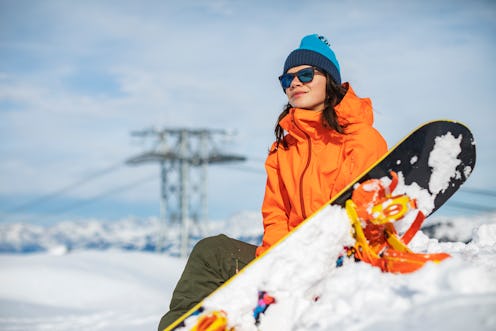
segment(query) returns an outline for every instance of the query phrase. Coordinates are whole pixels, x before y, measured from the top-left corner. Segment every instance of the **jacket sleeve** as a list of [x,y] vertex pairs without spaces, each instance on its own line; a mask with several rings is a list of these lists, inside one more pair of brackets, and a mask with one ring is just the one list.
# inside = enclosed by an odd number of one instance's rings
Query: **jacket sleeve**
[[267,179],[264,198],[262,206],[262,210],[264,231],[262,243],[257,249],[256,256],[260,255],[282,238],[289,232],[288,221],[289,199],[285,188],[279,175],[279,166],[277,160],[277,152],[275,151],[268,155],[265,166],[267,174]]

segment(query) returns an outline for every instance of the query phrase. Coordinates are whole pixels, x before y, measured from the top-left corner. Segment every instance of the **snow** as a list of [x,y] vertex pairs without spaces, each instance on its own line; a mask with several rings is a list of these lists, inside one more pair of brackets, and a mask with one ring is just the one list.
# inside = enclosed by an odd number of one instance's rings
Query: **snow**
[[183,260],[163,255],[139,252],[107,251],[81,251],[61,256],[46,254],[12,255],[0,255],[0,330],[136,330],[155,329],[160,317],[166,310],[173,286],[184,266]]
[[[462,134],[456,139],[449,131],[446,135],[435,138],[435,144],[433,149],[430,154],[428,164],[432,169],[432,173],[429,185],[429,190],[434,194],[445,191],[448,187],[450,183],[450,178],[453,176],[460,176],[456,169],[461,162],[457,157],[461,151],[460,144],[462,140]],[[465,173],[470,174],[471,170],[465,169]]]
[[[481,247],[474,244],[463,247],[459,245],[443,245],[428,241],[428,252],[443,251],[451,253],[454,257],[438,265],[431,262],[416,273],[403,275],[386,274],[366,264],[351,264],[337,271],[335,277],[325,280],[325,294],[305,318],[299,330],[311,329],[316,330],[340,329],[347,330],[379,330],[381,326],[399,330],[494,330],[496,320],[492,317],[496,309],[496,279],[494,275],[495,264],[483,266],[485,262],[478,261],[481,257],[473,253]],[[493,247],[490,254],[488,249],[484,254],[483,258],[495,258],[486,255],[491,255],[495,253],[493,240]],[[325,314],[332,317],[325,319],[317,317]],[[396,327],[388,326],[391,319]],[[445,319],[449,314],[450,320]]]
[[[431,253],[446,252],[452,257],[438,264],[430,262],[416,272],[409,274],[384,273],[374,266],[345,259],[343,267],[335,268],[336,258],[352,240],[349,222],[343,209],[335,206],[326,206],[315,217],[317,221],[304,223],[292,236],[270,250],[270,259],[262,259],[240,273],[236,282],[223,287],[204,302],[206,310],[221,308],[227,312],[230,325],[238,331],[265,330],[345,330],[368,331],[384,329],[400,331],[421,330],[492,330],[496,329],[496,213],[445,219],[429,219],[425,228],[414,237],[408,246],[415,252]],[[179,228],[171,227],[162,239],[166,244],[162,254],[149,252],[157,248],[157,234],[160,228],[157,221],[125,220],[111,224],[91,220],[86,222],[64,222],[48,228],[19,224],[4,224],[0,230],[0,293],[0,330],[7,330],[155,330],[161,316],[166,310],[174,287],[184,267],[185,260],[177,257]],[[429,160],[434,172],[430,182],[432,192],[442,192],[454,172],[441,170],[449,164],[452,171],[457,165],[457,149],[460,139],[449,134],[438,140]],[[242,240],[256,241],[260,237],[261,222],[254,213],[235,215],[229,222],[212,222],[202,225],[204,234],[222,232]],[[427,215],[432,209],[432,197],[415,184],[405,186],[401,172],[398,185],[393,195],[405,192],[419,201]],[[277,299],[261,318],[259,326],[255,327],[251,311],[256,307],[259,290],[266,291]],[[226,305],[225,301],[233,297],[237,300]]]
[[[449,236],[453,239],[458,236],[469,243],[459,241],[441,242],[420,233],[413,239],[411,247],[416,251],[441,251],[450,253],[453,257],[439,264],[431,263],[413,274],[402,275],[386,274],[366,264],[349,262],[313,286],[315,293],[309,292],[308,297],[320,293],[318,302],[310,304],[306,301],[285,301],[281,299],[269,308],[265,317],[268,325],[277,325],[281,331],[281,321],[269,321],[270,314],[287,316],[285,320],[297,323],[291,330],[378,330],[383,328],[398,330],[496,330],[496,214],[481,214],[475,217],[457,217],[442,219],[436,236],[445,236],[444,230],[449,228]],[[104,331],[139,330],[155,330],[161,315],[166,311],[172,291],[186,262],[179,258],[157,253],[117,249],[99,250],[83,248],[65,253],[48,251],[31,254],[0,254],[0,330],[100,330]],[[304,281],[304,277],[298,280],[274,275],[273,284],[264,284],[273,291],[282,283]],[[272,266],[272,273],[284,265],[284,259],[278,265]],[[256,302],[246,301],[244,305],[255,306]],[[314,270],[310,267],[305,274],[311,274]],[[301,259],[311,259],[302,253]],[[328,251],[336,249],[329,245]]]
[[[350,229],[344,210],[337,207],[327,207],[318,214],[316,222],[305,223],[295,234],[271,250],[270,259],[263,259],[238,275],[236,283],[229,284],[205,301],[204,308],[208,311],[223,309],[229,318],[229,325],[243,331],[272,330],[375,330],[382,326],[387,326],[392,318],[397,330],[429,329],[434,326],[439,330],[495,330],[496,320],[493,316],[496,311],[496,250],[495,223],[481,225],[473,230],[474,239],[468,244],[457,242],[440,242],[420,232],[415,236],[410,246],[414,251],[427,253],[444,252],[452,254],[452,258],[440,264],[430,263],[415,273],[403,275],[383,273],[378,269],[367,264],[346,260],[343,267],[337,269],[333,263],[343,246],[351,243]],[[256,304],[257,293],[262,289],[277,299],[263,316],[257,328],[254,324],[251,312]],[[195,324],[196,318],[188,319],[184,330]],[[422,317],[418,321],[411,316]]]
[[[238,275],[236,283],[231,286],[227,286],[218,291],[216,295],[206,300],[204,306],[206,310],[215,309],[220,306],[227,312],[230,323],[240,330],[257,330],[251,317],[253,308],[253,298],[257,298],[259,290],[263,290],[276,297],[278,307],[283,310],[283,314],[272,314],[262,321],[261,326],[268,330],[275,329],[276,324],[280,330],[290,329],[296,323],[300,313],[306,309],[315,296],[320,294],[318,287],[314,290],[304,290],[316,280],[316,276],[325,274],[329,276],[336,270],[335,265],[336,258],[343,249],[343,245],[352,245],[351,230],[350,222],[337,222],[346,218],[346,211],[339,207],[326,206],[316,215],[313,221],[304,223],[293,235],[270,250],[270,257],[262,259]],[[237,297],[237,301],[224,308],[224,303],[233,297]],[[273,316],[275,320],[268,320]],[[283,320],[286,326],[282,325]]]

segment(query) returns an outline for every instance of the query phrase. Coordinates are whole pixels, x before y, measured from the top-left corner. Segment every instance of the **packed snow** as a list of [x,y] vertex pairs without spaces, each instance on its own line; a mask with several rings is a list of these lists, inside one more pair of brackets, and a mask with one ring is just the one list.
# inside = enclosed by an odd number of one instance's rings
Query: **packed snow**
[[16,255],[0,255],[1,270],[0,275],[0,330],[155,330],[161,313],[166,310],[174,284],[184,266],[184,260],[151,253],[120,251],[96,251],[84,250],[65,255],[38,254]]
[[[428,165],[432,168],[432,173],[429,185],[429,190],[434,194],[445,191],[448,187],[450,183],[450,178],[454,176],[460,177],[460,175],[456,169],[461,162],[457,157],[461,151],[460,143],[462,140],[462,134],[456,138],[449,131],[446,135],[435,138],[435,143],[434,148],[430,153]],[[466,177],[471,174],[471,170],[467,170]]]
[[[230,326],[242,331],[274,330],[376,330],[386,326],[391,320],[398,330],[426,329],[449,330],[495,330],[496,319],[493,315],[496,310],[496,261],[494,257],[496,250],[495,224],[484,224],[474,230],[472,240],[469,244],[459,243],[441,243],[419,232],[409,246],[416,252],[429,253],[448,252],[454,257],[440,264],[428,262],[423,269],[413,274],[403,275],[383,273],[377,268],[364,263],[356,263],[351,259],[345,259],[344,267],[336,268],[335,263],[337,257],[343,250],[343,246],[352,245],[351,229],[345,210],[339,207],[328,206],[315,215],[315,219],[302,225],[296,232],[271,250],[270,255],[254,264],[247,270],[238,275],[236,282],[229,283],[206,300],[203,306],[206,312],[221,310],[226,312]],[[252,311],[256,306],[259,291],[265,291],[277,301],[270,306],[260,320],[259,324],[255,325]],[[187,319],[185,327],[179,330],[189,330],[196,324],[198,316]],[[455,312],[458,316],[446,321],[446,317]]]
[[[287,315],[289,320],[299,320],[293,330],[379,330],[384,328],[398,330],[496,330],[496,213],[464,217],[433,217],[428,220],[425,232],[430,236],[450,240],[441,242],[420,233],[411,244],[414,251],[449,252],[453,257],[439,264],[429,264],[413,274],[402,275],[386,274],[365,263],[347,263],[316,285],[314,290],[321,294],[318,302],[297,312],[304,302],[295,302],[295,306],[272,305],[269,309]],[[115,248],[98,249],[94,248],[53,249],[29,253],[0,253],[0,330],[93,330],[109,331],[136,330],[156,330],[160,317],[166,310],[174,287],[186,260],[166,254],[115,246]],[[222,229],[236,237],[243,237],[242,228],[250,235],[261,228],[260,222],[249,219],[250,214],[246,214],[247,222],[238,217],[222,225]],[[133,228],[127,220],[119,236],[118,226],[114,225],[114,235],[122,239]],[[141,229],[143,235],[151,231],[139,223],[135,230]],[[329,261],[329,269],[333,266],[334,261]],[[102,246],[111,247],[110,243]]]

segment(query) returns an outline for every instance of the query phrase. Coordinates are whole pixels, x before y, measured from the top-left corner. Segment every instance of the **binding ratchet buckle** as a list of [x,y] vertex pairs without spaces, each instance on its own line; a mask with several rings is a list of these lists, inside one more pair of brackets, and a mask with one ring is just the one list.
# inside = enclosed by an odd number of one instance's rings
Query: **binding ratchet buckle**
[[[409,273],[417,270],[429,261],[438,263],[451,255],[444,253],[425,254],[413,252],[407,245],[420,228],[425,218],[424,214],[417,208],[416,200],[405,194],[393,196],[392,194],[398,183],[398,177],[395,172],[391,172],[392,179],[390,184],[386,186],[378,179],[370,179],[358,185],[352,194],[352,198],[346,201],[346,210],[353,228],[353,234],[356,240],[353,250],[355,258],[378,267],[384,272],[401,273]],[[402,219],[410,213],[416,213],[414,220],[406,232],[399,236],[394,226],[394,222]]]

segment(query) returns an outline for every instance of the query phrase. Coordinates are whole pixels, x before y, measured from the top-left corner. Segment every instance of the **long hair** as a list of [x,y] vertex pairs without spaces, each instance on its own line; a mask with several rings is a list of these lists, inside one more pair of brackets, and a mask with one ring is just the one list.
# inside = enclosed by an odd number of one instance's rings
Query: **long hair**
[[[322,125],[340,133],[344,132],[343,128],[339,125],[335,109],[335,106],[340,103],[347,91],[347,87],[337,84],[327,72],[323,72],[326,77],[326,99],[324,105],[324,109],[322,113]],[[279,123],[289,112],[292,107],[288,102],[278,117],[274,132],[276,139],[276,148],[278,148],[281,143],[285,149],[288,147],[287,143],[284,139],[284,130]]]

